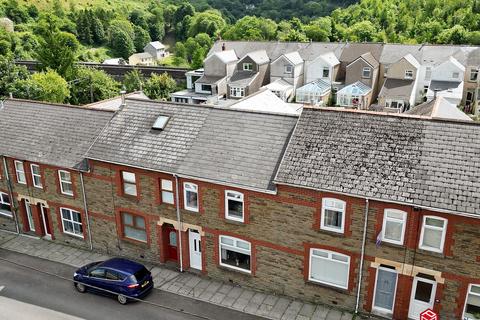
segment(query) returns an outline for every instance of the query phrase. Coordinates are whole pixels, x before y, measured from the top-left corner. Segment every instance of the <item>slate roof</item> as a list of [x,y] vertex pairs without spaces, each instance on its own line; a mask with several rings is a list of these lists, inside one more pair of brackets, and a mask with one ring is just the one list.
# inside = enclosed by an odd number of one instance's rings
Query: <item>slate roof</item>
[[[257,65],[261,65],[269,62],[270,60],[265,50],[256,50],[258,51],[250,52],[244,57],[245,58],[247,56],[251,58]],[[242,59],[240,60],[243,60],[243,57]]]
[[384,82],[381,90],[379,94],[380,97],[395,98],[401,98],[410,99],[411,94],[413,89],[414,80],[397,79],[389,78]]
[[434,208],[454,212],[474,214],[480,214],[480,179],[480,146],[477,141],[480,131],[480,125],[471,123],[422,119],[409,116],[396,116],[355,111],[345,111],[304,108],[278,171],[275,182],[381,200]]
[[260,73],[251,71],[243,70],[239,70],[241,71],[236,71],[230,78],[228,82],[231,85],[236,86],[240,86],[244,87],[250,84],[255,78]]
[[145,47],[145,48],[149,45],[158,50],[159,49],[164,49],[165,47],[166,46],[161,43],[162,42],[156,41],[155,41],[148,43]]
[[[298,117],[231,110],[220,108],[187,105],[131,99],[126,99],[127,105],[119,112],[102,132],[87,154],[88,158],[164,172],[174,173],[231,185],[239,185],[244,187],[265,190],[273,188],[272,179],[286,144]],[[165,115],[170,117],[165,129],[161,131],[150,129],[159,115]]]
[[[238,60],[238,59],[237,55],[234,50],[227,50],[223,51],[215,52],[213,55],[219,58],[222,62],[227,64],[228,63],[233,62]],[[209,59],[212,55],[210,55],[206,57],[205,60]]]
[[462,111],[454,104],[449,102],[446,98],[440,96],[435,99],[418,105],[405,112],[405,114],[425,116],[435,119],[445,119],[467,121],[473,121],[469,116]]
[[195,81],[195,83],[213,84],[215,84],[221,80],[225,78],[225,76],[210,76],[204,75]]
[[459,81],[446,81],[436,80],[432,80],[430,84],[429,89],[433,91],[437,90],[442,91],[450,89],[458,88],[460,86],[461,82]]
[[8,99],[3,102],[3,107],[0,106],[0,150],[0,154],[18,159],[82,171],[87,169],[84,155],[94,140],[96,136],[113,116],[113,112],[94,110],[78,107],[37,102],[24,100]]

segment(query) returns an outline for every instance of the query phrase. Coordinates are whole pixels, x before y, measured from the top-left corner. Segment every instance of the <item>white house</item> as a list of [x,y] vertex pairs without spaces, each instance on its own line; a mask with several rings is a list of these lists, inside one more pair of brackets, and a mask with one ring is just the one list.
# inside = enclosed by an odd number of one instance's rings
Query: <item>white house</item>
[[279,57],[271,62],[270,69],[270,79],[271,83],[272,83],[278,80],[282,80],[288,83],[293,86],[293,92],[295,92],[296,88],[303,85],[304,61],[300,55],[296,50],[292,52],[280,55]]
[[441,96],[445,98],[450,102],[456,105],[460,105],[463,95],[463,84],[465,71],[465,67],[454,58],[450,56],[447,60],[434,68],[431,73],[431,79],[426,96],[428,102],[438,96]]
[[154,59],[158,60],[168,56],[168,51],[165,50],[165,45],[158,41],[154,41],[147,44],[144,48],[144,52],[150,53],[154,58]]
[[304,81],[307,84],[319,79],[326,80],[332,83],[335,81],[338,70],[340,66],[340,62],[333,52],[329,52],[319,56],[311,61],[305,62]]

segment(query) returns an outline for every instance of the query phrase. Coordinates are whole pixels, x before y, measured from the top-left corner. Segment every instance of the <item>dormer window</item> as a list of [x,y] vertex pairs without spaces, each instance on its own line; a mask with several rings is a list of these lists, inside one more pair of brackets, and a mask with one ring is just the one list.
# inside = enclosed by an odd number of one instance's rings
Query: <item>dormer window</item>
[[365,78],[370,78],[371,76],[371,68],[369,67],[364,67],[362,71],[362,77]]
[[285,65],[285,73],[287,74],[291,74],[293,71],[293,66],[291,65]]
[[413,77],[413,71],[411,70],[406,70],[405,73],[405,79],[412,79]]
[[243,70],[246,71],[252,71],[253,69],[253,64],[251,63],[243,63]]

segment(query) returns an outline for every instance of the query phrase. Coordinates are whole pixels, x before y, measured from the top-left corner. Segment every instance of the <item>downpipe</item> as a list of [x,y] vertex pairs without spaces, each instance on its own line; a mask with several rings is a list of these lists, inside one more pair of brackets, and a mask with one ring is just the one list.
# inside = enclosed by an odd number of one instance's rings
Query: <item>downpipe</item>
[[11,210],[15,223],[16,233],[20,235],[20,229],[17,214],[17,210],[16,210],[14,205],[13,190],[12,184],[8,170],[7,164],[5,158],[5,156],[2,156],[4,170],[5,176],[7,182],[7,186],[9,194],[11,205]]
[[357,288],[357,293],[355,310],[355,314],[358,314],[360,299],[361,287],[363,275],[363,268],[365,252],[366,238],[368,222],[369,200],[367,197],[365,200],[365,202],[364,225],[363,232],[362,244],[361,249],[361,253],[359,271],[358,281]]
[[183,224],[181,220],[181,214],[179,204],[179,186],[178,177],[175,173],[174,175],[175,179],[175,195],[176,209],[178,228],[179,228],[178,233],[178,238],[179,258],[179,262],[180,272],[183,272],[183,259],[182,240],[182,236]]
[[84,183],[83,174],[84,173],[80,172],[79,171],[80,175],[81,186],[82,188],[83,202],[86,219],[87,225],[87,230],[89,241],[89,246],[91,251],[93,251],[93,247],[92,236],[90,226],[90,219],[88,209],[86,196]]

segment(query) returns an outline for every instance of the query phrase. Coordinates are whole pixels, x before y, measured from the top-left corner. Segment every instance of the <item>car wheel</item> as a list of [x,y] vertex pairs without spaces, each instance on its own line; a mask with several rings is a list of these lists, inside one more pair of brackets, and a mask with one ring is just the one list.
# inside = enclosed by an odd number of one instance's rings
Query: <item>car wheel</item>
[[118,302],[123,305],[127,304],[128,300],[126,296],[119,294],[117,297]]
[[76,288],[78,292],[82,293],[86,292],[86,286],[80,283],[76,282],[75,283],[75,288]]

